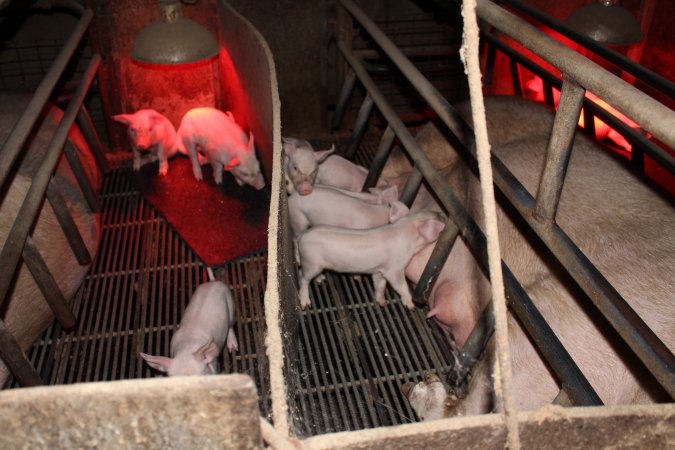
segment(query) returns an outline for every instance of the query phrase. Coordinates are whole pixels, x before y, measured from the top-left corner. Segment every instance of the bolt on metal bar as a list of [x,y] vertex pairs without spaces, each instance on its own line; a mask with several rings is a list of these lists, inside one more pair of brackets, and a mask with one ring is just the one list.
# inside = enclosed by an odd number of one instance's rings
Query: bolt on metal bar
[[66,238],[79,264],[84,265],[90,264],[92,260],[88,250],[74,221],[66,203],[63,197],[54,183],[52,178],[47,188],[46,193],[47,198],[54,212],[56,218],[63,231]]
[[585,90],[573,81],[565,80],[562,87],[560,102],[555,117],[551,134],[548,145],[545,166],[540,181],[534,215],[539,220],[547,222],[553,222],[557,210],[568,164],[572,149],[573,140],[585,94]]
[[24,261],[39,288],[63,329],[71,329],[77,321],[61,291],[56,281],[51,274],[46,264],[39,251],[30,237],[28,237],[22,253]]
[[369,119],[373,109],[373,101],[370,95],[366,94],[358,113],[353,129],[352,134],[348,142],[348,146],[344,156],[349,159],[352,159],[359,145],[366,130]]
[[619,68],[631,74],[659,90],[671,98],[675,98],[675,84],[669,80],[653,72],[641,65],[636,63],[625,56],[574,31],[561,22],[529,5],[519,0],[502,0],[502,2],[528,15],[554,30],[575,41],[613,64]]
[[[421,172],[464,237],[475,252],[480,252],[476,256],[483,271],[487,271],[487,261],[486,240],[483,234],[418,145],[399,117],[391,107],[361,64],[344,45],[339,44],[339,48],[361,82],[372,97],[378,108],[401,141],[405,149],[413,160],[417,171]],[[601,404],[600,399],[557,338],[515,278],[502,261],[502,268],[509,301],[516,314],[527,326],[538,347],[562,382],[570,386],[570,390],[578,404]]]
[[618,110],[625,114],[671,148],[675,148],[675,133],[672,126],[675,121],[675,112],[599,66],[511,13],[487,0],[477,0],[477,12],[478,16],[529,49],[536,49],[536,54],[563,72],[566,78],[573,80],[602,98]]
[[356,77],[352,70],[350,69],[346,76],[338,98],[331,124],[331,132],[339,129],[341,123],[349,100],[350,99],[355,85]]
[[[517,205],[514,199],[522,197],[533,203],[527,192],[498,159],[493,157],[492,161],[496,184],[539,236],[589,297],[672,397],[675,398],[675,359],[670,351],[644,323],[617,292],[558,226],[546,227],[530,217],[532,209]],[[675,121],[675,113],[571,50],[507,12],[485,0],[478,0],[478,15],[528,48],[534,49],[555,66],[560,68],[575,81],[616,105],[622,105],[624,111],[646,129],[658,137],[656,130],[669,141],[675,141],[672,125]],[[454,130],[468,127],[464,121],[452,122],[449,112],[453,110],[446,101],[393,44],[351,0],[340,0],[387,54],[439,116],[457,136],[463,136]],[[430,183],[431,170],[418,166]]]
[[380,176],[390,154],[392,150],[392,145],[396,136],[392,129],[388,126],[381,137],[378,149],[372,161],[365,181],[362,190],[364,192],[376,185],[377,181]]
[[42,80],[23,114],[14,127],[0,150],[0,186],[4,185],[7,177],[20,151],[32,130],[54,88],[82,39],[93,17],[92,9],[87,9],[82,16],[71,34]]
[[0,308],[8,301],[7,295],[13,274],[16,269],[28,235],[38,213],[48,185],[78,110],[86,95],[88,88],[93,80],[101,60],[100,55],[95,54],[89,64],[82,82],[78,88],[71,103],[66,110],[58,127],[41,166],[34,178],[7,238],[0,254],[0,284]]
[[79,186],[89,207],[91,212],[99,212],[101,208],[99,200],[92,186],[89,178],[78,156],[75,148],[70,139],[68,137],[63,151],[68,161]]

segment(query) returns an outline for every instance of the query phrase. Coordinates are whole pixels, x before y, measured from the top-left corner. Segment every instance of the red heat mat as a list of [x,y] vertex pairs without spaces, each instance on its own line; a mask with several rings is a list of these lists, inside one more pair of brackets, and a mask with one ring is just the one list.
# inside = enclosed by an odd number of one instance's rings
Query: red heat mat
[[202,166],[204,178],[200,183],[194,178],[190,161],[184,157],[179,156],[170,160],[168,174],[162,177],[158,175],[158,163],[145,164],[139,172],[134,172],[132,177],[136,186],[146,199],[164,218],[185,241],[190,248],[201,258],[206,265],[213,267],[266,248],[270,194],[267,188],[257,191],[249,185],[238,186],[233,176],[228,173],[223,173],[223,185],[216,185],[213,179],[211,165]]

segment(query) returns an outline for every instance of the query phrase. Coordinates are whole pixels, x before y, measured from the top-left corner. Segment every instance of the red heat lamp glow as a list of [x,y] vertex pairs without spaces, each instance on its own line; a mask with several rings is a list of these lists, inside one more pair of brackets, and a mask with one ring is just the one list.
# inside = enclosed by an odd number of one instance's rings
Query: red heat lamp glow
[[[619,133],[610,127],[597,117],[594,117],[595,133],[596,139],[601,140],[606,139],[610,140],[618,147],[630,153],[632,149],[632,145]],[[640,129],[639,125],[594,94],[587,91],[586,96],[587,98],[622,121],[630,127],[636,129]],[[534,77],[525,84],[525,96],[539,102],[544,102],[543,81],[538,77]],[[554,108],[557,109],[560,97],[560,93],[557,89],[553,88],[553,92]],[[578,122],[579,126],[584,127],[584,117],[583,107]]]

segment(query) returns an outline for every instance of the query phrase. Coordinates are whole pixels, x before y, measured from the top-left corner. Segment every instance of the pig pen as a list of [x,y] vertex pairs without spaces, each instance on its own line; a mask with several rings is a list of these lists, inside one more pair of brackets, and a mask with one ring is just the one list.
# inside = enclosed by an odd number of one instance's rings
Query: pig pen
[[[419,423],[400,391],[400,384],[420,380],[426,370],[446,371],[455,365],[441,330],[425,319],[423,310],[406,311],[393,291],[387,290],[388,305],[384,309],[373,303],[370,277],[329,274],[325,283],[312,285],[313,308],[300,312],[282,168],[281,139],[273,62],[264,42],[251,26],[224,3],[219,11],[227,42],[245,42],[247,57],[231,51],[235,66],[246,75],[259,112],[264,112],[259,132],[266,135],[274,151],[269,155],[271,196],[267,251],[226,264],[216,275],[231,286],[237,305],[240,352],[224,356],[225,372],[243,374],[171,379],[155,378],[136,354],[142,350],[165,354],[180,313],[195,286],[206,279],[205,270],[181,240],[141,198],[118,168],[105,177],[102,193],[104,234],[94,265],[71,305],[79,320],[76,332],[65,332],[55,323],[27,355],[45,382],[58,386],[6,390],[0,394],[0,414],[7,433],[0,437],[3,447],[60,448],[82,447],[137,448],[256,448],[262,446],[259,414],[271,421],[281,438],[272,446],[285,447],[284,437],[300,437],[294,444],[306,448],[504,448],[508,434],[503,413]],[[594,448],[619,442],[627,446],[662,448],[675,429],[672,405],[554,409],[517,415],[524,448],[541,446]],[[358,162],[375,167],[377,139],[367,135],[356,156]]]

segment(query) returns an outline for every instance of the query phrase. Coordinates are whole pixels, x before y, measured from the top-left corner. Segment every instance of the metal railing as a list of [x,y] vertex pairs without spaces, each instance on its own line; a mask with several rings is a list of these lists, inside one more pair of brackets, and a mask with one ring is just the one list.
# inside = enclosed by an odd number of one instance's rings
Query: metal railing
[[[79,263],[83,265],[91,263],[91,257],[68,209],[58,190],[53,185],[53,173],[63,153],[66,158],[91,211],[98,211],[100,207],[97,196],[69,138],[69,131],[77,118],[84,128],[84,136],[94,153],[98,166],[104,172],[108,171],[100,143],[83,104],[84,100],[97,73],[101,60],[100,55],[94,53],[74,93],[56,130],[38,170],[32,176],[31,184],[0,252],[0,310],[9,302],[11,284],[21,259],[26,264],[40,290],[63,328],[72,328],[76,320],[57,284],[41,256],[30,235],[46,197],[53,209],[59,223]],[[18,161],[23,146],[34,129],[49,98],[75,52],[92,20],[93,12],[88,8],[82,14],[78,23],[48,71],[25,110],[0,150],[0,185],[4,191],[13,181],[9,175]],[[3,321],[0,319],[0,356],[22,386],[41,385],[42,381]]]
[[[563,72],[562,94],[549,145],[546,169],[541,179],[538,198],[534,199],[496,157],[492,157],[495,184],[563,266],[671,397],[675,398],[675,357],[650,329],[554,221],[574,133],[586,89],[590,90],[633,119],[646,130],[671,147],[675,144],[675,135],[672,131],[675,113],[623,81],[488,0],[478,0],[478,16],[543,58]],[[394,135],[399,138],[405,151],[414,163],[414,168],[401,195],[401,200],[410,204],[423,179],[439,200],[465,241],[471,248],[482,270],[487,274],[487,255],[485,237],[448,187],[379,91],[361,63],[343,42],[337,45],[352,70],[367,91],[366,101],[373,101],[388,123],[364,188],[369,187],[379,176],[389,154]],[[578,405],[601,404],[600,399],[550,329],[506,265],[502,262],[509,306],[522,323],[562,384],[561,396]],[[473,154],[473,132],[453,108],[361,10],[350,0],[340,0],[341,4],[371,36],[455,136],[451,145]],[[430,289],[450,250],[457,232],[453,226],[446,226],[443,237],[439,239],[418,285],[415,295],[418,299]],[[477,327],[459,357],[468,361],[476,359],[490,334],[490,319],[483,317],[481,321],[485,326]],[[354,128],[353,137],[362,131]]]

